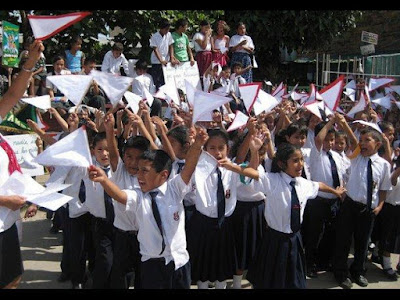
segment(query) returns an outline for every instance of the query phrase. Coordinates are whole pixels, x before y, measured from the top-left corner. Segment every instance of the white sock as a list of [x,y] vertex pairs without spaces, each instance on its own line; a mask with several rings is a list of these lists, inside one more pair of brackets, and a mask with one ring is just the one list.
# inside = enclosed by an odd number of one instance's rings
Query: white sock
[[389,256],[390,257],[383,256],[382,259],[382,263],[383,269],[389,269],[393,268],[391,266],[391,257]]
[[241,283],[243,276],[244,275],[233,275],[233,289],[241,289]]
[[197,281],[198,290],[199,289],[208,289],[208,281],[203,282],[201,281]]
[[225,280],[221,282],[217,280],[215,283],[215,288],[218,289],[226,289],[227,284],[226,281],[227,280]]

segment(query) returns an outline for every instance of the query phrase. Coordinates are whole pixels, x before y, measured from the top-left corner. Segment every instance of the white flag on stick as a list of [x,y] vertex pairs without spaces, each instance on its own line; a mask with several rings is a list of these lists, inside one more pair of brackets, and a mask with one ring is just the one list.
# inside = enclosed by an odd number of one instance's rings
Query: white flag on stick
[[113,74],[95,70],[92,70],[90,74],[94,79],[102,88],[109,99],[113,106],[116,106],[122,98],[122,97],[131,85],[134,79],[133,77],[115,75]]
[[89,167],[92,163],[92,159],[88,142],[87,132],[85,126],[81,126],[81,127],[72,132],[65,137],[53,144],[47,148],[32,161],[45,166],[72,166]]
[[72,25],[78,22],[87,16],[91,14],[91,12],[76,12],[60,15],[27,15],[32,31],[36,40],[45,40]]
[[54,75],[52,76],[47,76],[46,80],[47,79],[52,83],[72,102],[76,105],[76,106],[80,104],[82,100],[85,96],[91,84],[93,78],[89,75]]
[[240,84],[239,86],[240,94],[243,100],[245,106],[248,112],[250,113],[252,109],[262,85],[262,83],[260,82],[252,82],[254,83],[244,84]]
[[196,89],[194,99],[193,114],[192,121],[194,125],[199,120],[208,113],[210,114],[214,109],[218,109],[221,106],[231,101],[231,98],[205,92]]
[[227,132],[233,131],[242,127],[246,125],[249,118],[248,116],[243,113],[239,110],[238,111],[237,109],[236,114],[230,126],[227,128]]

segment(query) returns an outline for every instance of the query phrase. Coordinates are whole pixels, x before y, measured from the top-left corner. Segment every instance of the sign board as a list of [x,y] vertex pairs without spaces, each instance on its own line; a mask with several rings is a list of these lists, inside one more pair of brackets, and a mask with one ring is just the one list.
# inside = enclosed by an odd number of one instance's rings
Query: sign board
[[23,134],[21,135],[5,135],[4,137],[10,145],[14,151],[16,155],[17,160],[21,167],[23,173],[32,176],[44,175],[44,166],[31,162],[37,155],[37,151],[38,149],[35,142],[37,138],[37,134]]
[[19,26],[13,24],[6,21],[1,22],[3,26],[2,47],[3,54],[2,59],[2,64],[5,66],[17,68],[18,67],[19,61]]
[[365,42],[371,44],[377,45],[378,41],[378,34],[373,33],[365,31],[362,31],[361,40],[363,42]]
[[360,47],[361,53],[362,55],[366,55],[375,53],[375,48],[374,44],[369,44],[361,46]]
[[197,89],[202,90],[201,85],[199,72],[197,62],[191,67],[190,62],[185,62],[178,65],[173,66],[169,63],[165,66],[163,66],[163,71],[165,84],[168,85],[168,83],[175,84],[177,88],[182,90],[186,95],[185,79],[193,85]]

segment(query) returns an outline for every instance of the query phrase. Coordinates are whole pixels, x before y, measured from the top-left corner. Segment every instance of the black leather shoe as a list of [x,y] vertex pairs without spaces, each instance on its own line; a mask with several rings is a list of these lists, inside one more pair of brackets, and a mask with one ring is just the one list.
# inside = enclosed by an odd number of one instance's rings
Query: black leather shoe
[[344,289],[351,289],[353,285],[351,279],[347,277],[345,279],[340,281],[339,279],[338,282],[339,286],[343,288]]
[[383,269],[383,272],[387,279],[391,280],[392,281],[397,281],[398,276],[396,272],[391,268],[387,269]]
[[70,278],[67,274],[63,273],[61,273],[57,280],[59,282],[64,282],[69,280]]
[[59,229],[53,226],[52,226],[49,231],[51,234],[58,234],[59,233]]
[[368,280],[362,275],[355,275],[357,276],[353,276],[353,281],[357,284],[362,287],[364,287],[368,286]]

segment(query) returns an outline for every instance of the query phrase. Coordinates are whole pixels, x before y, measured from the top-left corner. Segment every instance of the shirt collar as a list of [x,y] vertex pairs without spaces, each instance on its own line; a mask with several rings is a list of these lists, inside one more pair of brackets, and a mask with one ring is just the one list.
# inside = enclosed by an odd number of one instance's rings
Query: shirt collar
[[378,153],[376,153],[374,154],[369,157],[367,157],[367,159],[370,158],[373,163],[375,161],[380,157]]
[[162,194],[163,195],[165,195],[167,190],[167,181],[165,182],[160,186],[156,188],[149,192],[151,192],[156,191]]
[[297,182],[296,178],[291,177],[291,176],[286,173],[282,171],[280,173],[282,178],[288,186],[289,184],[290,186],[290,182],[293,181]]

